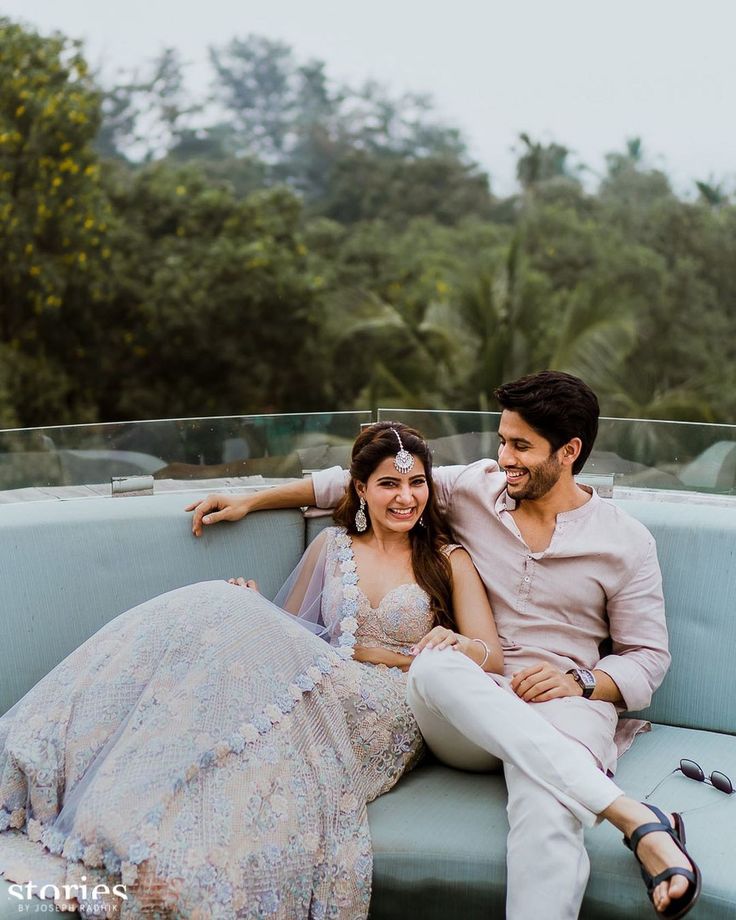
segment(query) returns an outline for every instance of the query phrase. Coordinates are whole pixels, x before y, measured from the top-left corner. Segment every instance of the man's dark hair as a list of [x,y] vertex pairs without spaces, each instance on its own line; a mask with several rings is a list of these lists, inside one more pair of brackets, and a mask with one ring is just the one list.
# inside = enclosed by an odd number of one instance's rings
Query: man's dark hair
[[545,371],[526,376],[497,388],[494,394],[502,409],[516,412],[539,434],[549,441],[554,452],[573,438],[580,438],[582,443],[581,451],[573,466],[572,473],[577,474],[581,471],[592,449],[598,430],[599,402],[593,390],[580,379],[572,375],[556,371]]

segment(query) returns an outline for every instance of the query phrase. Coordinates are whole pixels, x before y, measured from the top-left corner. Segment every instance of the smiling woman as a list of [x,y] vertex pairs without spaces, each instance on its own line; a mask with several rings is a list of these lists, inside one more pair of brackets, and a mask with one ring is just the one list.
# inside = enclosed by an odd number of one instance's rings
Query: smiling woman
[[[72,885],[84,917],[93,914],[80,883],[87,878],[99,886],[125,885],[127,917],[144,917],[151,911],[171,911],[173,916],[228,918],[242,914],[287,918],[360,917],[368,913],[372,867],[366,804],[391,788],[422,754],[422,738],[405,700],[407,672],[423,640],[454,648],[487,671],[502,668],[502,655],[487,597],[465,551],[450,544],[434,504],[429,449],[419,434],[399,424],[378,424],[362,432],[352,449],[355,473],[341,508],[344,526],[328,527],[314,539],[274,605],[258,594],[249,579],[201,582],[155,598],[113,619],[66,659],[0,719],[0,872],[20,886],[43,879],[60,891]],[[365,528],[355,526],[364,501]]]
[[[428,445],[419,433],[399,423],[387,421],[371,426],[355,440],[350,469],[351,479],[344,498],[335,512],[334,519],[351,533],[358,556],[377,563],[375,584],[364,586],[370,596],[380,596],[395,583],[414,579],[429,595],[437,622],[448,626],[452,625],[452,600],[449,562],[440,549],[450,542],[445,526],[436,508],[432,478],[432,460]],[[367,507],[366,530],[362,534],[357,528],[355,519],[361,507],[361,499]],[[408,450],[414,459],[412,469],[401,473],[400,451]],[[390,554],[395,565],[387,568],[385,563]]]

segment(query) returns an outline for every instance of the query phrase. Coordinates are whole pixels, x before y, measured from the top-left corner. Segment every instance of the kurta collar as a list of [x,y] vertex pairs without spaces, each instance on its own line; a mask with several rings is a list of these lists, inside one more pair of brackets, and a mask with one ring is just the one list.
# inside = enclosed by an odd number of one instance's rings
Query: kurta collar
[[[558,521],[571,521],[584,517],[593,512],[601,500],[596,491],[591,487],[584,484],[578,483],[579,487],[590,494],[590,500],[583,505],[575,509],[558,513],[557,518]],[[509,495],[505,487],[499,494],[496,501],[495,506],[496,513],[500,516],[503,511],[511,512],[515,510],[517,506],[517,502]]]

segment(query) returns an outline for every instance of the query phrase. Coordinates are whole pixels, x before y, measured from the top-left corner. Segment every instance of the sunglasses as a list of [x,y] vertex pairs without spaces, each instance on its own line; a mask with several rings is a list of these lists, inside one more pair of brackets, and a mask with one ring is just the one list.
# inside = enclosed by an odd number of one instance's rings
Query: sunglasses
[[687,759],[681,759],[679,767],[675,769],[656,784],[654,788],[644,797],[648,800],[660,786],[670,777],[676,773],[681,773],[688,778],[700,782],[713,786],[716,789],[728,795],[733,794],[734,790],[733,784],[731,780],[727,775],[720,771],[713,771],[708,778],[700,766],[694,761]]

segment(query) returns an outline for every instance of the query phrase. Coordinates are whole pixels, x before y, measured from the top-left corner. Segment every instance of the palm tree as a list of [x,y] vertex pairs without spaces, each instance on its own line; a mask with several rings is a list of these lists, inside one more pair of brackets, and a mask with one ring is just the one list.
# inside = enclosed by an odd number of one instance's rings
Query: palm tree
[[367,404],[374,410],[379,406],[401,405],[407,408],[442,405],[453,388],[458,366],[456,362],[459,346],[453,335],[452,329],[443,324],[441,313],[434,304],[427,304],[418,312],[404,311],[373,293],[354,289],[331,303],[328,310],[327,336],[334,370],[332,376],[341,392],[338,399],[363,407]]
[[531,192],[536,186],[545,181],[562,178],[579,183],[580,166],[571,166],[568,159],[571,152],[567,147],[554,142],[547,144],[532,140],[529,134],[521,133],[518,138],[523,142],[524,148],[517,162],[516,171],[517,178],[525,192]]
[[[616,385],[616,375],[636,343],[637,331],[632,312],[611,301],[610,295],[580,283],[575,289],[554,295],[554,302],[528,295],[528,269],[521,242],[521,231],[516,231],[503,260],[492,260],[464,281],[456,307],[453,336],[460,346],[463,362],[467,369],[462,391],[466,401],[486,409],[494,389],[504,381],[546,368],[562,370],[584,377],[595,389],[605,392]],[[550,330],[550,312],[557,312],[554,327]],[[450,314],[446,313],[442,323],[447,327]]]
[[729,196],[725,191],[722,182],[716,182],[711,176],[707,182],[695,180],[695,184],[698,190],[700,201],[705,204],[714,209],[719,209],[729,204],[730,200]]

